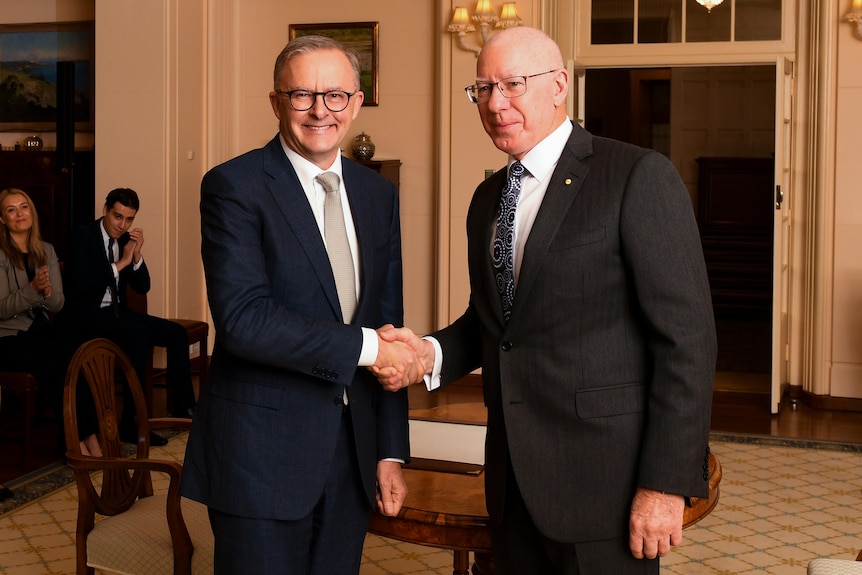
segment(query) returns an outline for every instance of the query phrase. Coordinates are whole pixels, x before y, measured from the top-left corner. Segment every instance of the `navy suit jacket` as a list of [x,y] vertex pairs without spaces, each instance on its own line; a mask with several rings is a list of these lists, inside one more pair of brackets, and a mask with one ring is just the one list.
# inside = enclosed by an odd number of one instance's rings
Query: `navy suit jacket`
[[342,158],[343,176],[355,224],[359,248],[361,294],[352,324],[344,325],[325,245],[303,189],[276,136],[266,147],[252,151],[212,169],[201,181],[202,256],[216,336],[208,379],[196,409],[185,461],[182,493],[226,513],[261,519],[295,519],[307,515],[318,500],[331,465],[350,465],[348,461],[332,461],[342,412],[340,397],[347,386],[361,477],[370,506],[374,504],[377,460],[390,457],[409,459],[406,389],[396,394],[386,393],[366,369],[357,367],[362,341],[360,326],[375,328],[388,322],[400,327],[403,320],[401,246],[398,196],[394,185],[371,170]]
[[579,542],[627,536],[630,505],[637,486],[690,496],[705,496],[708,492],[706,461],[716,346],[711,297],[697,228],[688,192],[671,163],[660,153],[593,136],[576,125],[556,166],[526,244],[509,322],[505,324],[489,253],[499,199],[507,177],[504,169],[478,186],[467,215],[468,257],[471,298],[466,314],[435,335],[443,346],[443,385],[481,366],[488,419],[486,446],[486,504],[492,519],[502,516],[507,465],[511,463],[521,494],[539,530],[557,541]]
[[[66,302],[61,318],[71,324],[83,321],[99,310],[106,291],[114,280],[113,270],[109,261],[102,234],[102,218],[76,228],[70,237],[70,243],[63,273]],[[136,271],[131,264],[119,272],[118,292],[120,307],[126,306],[125,294],[128,285],[138,293],[145,294],[150,290],[150,277],[145,260]],[[123,234],[118,240],[120,255],[130,238],[129,234]]]

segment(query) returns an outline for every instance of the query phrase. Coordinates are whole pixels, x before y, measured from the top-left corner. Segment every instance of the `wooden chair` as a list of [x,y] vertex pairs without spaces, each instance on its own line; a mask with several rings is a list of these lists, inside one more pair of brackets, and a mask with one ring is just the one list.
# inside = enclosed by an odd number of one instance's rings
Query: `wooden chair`
[[[190,345],[199,344],[199,353],[196,358],[192,358],[191,363],[192,372],[198,375],[199,388],[203,388],[206,380],[208,369],[208,337],[209,327],[208,323],[197,320],[168,318],[174,322],[180,324],[186,331],[188,339]],[[146,371],[146,381],[141,382],[149,413],[153,414],[153,390],[156,380],[165,374],[166,370],[154,370],[153,365],[153,354],[149,353]],[[136,292],[128,286],[126,292],[126,302],[130,309],[139,313],[146,314],[148,309],[147,295]]]
[[8,371],[0,371],[0,389],[11,392],[22,398],[23,406],[22,428],[21,432],[23,452],[23,466],[29,469],[32,451],[32,431],[40,386],[38,381],[32,373]]
[[[77,485],[78,501],[76,536],[76,575],[93,575],[95,568],[111,572],[147,575],[188,575],[213,572],[213,538],[205,505],[179,497],[182,465],[174,461],[150,459],[149,450],[150,430],[191,427],[191,419],[165,418],[147,419],[147,409],[137,376],[129,360],[117,345],[106,339],[96,339],[85,343],[77,350],[68,368],[64,391],[64,424],[68,464],[72,468]],[[80,450],[76,418],[76,386],[88,384],[94,398],[103,457],[84,456]],[[119,436],[118,423],[120,409],[115,391],[115,378],[122,374],[130,387],[137,419],[138,439],[134,456],[126,456]],[[170,479],[168,491],[163,495],[153,495],[151,472],[166,473]],[[96,513],[105,517],[95,522]]]

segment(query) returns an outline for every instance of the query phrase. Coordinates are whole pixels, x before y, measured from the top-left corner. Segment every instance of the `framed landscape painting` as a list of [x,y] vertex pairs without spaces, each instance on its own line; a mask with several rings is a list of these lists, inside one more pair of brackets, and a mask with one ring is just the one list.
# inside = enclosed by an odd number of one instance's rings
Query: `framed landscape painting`
[[360,77],[360,85],[364,95],[363,106],[378,106],[378,22],[355,22],[351,23],[293,24],[289,26],[289,40],[306,35],[318,35],[333,38],[356,52],[359,56],[361,72]]
[[92,21],[65,23],[0,25],[0,131],[52,131],[56,130],[58,95],[57,62],[72,62],[74,83],[72,112],[76,131],[92,131],[94,115],[94,30]]

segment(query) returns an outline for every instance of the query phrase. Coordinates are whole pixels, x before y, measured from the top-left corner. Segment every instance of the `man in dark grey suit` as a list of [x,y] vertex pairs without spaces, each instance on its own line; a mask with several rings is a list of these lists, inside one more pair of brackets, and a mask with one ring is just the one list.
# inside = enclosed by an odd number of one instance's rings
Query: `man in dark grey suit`
[[[481,366],[488,417],[486,445],[486,493],[497,574],[659,574],[659,557],[681,542],[684,497],[708,495],[707,452],[716,344],[709,286],[690,199],[672,164],[660,153],[590,135],[566,117],[565,106],[569,80],[558,46],[536,29],[512,28],[494,35],[479,54],[476,84],[466,88],[494,145],[509,155],[509,167],[477,186],[467,217],[470,305],[460,319],[425,340],[411,339],[407,330],[393,330],[384,337],[408,341],[423,353],[422,364],[435,363],[426,381],[430,389],[449,383]],[[394,372],[378,372],[387,390],[401,386],[385,379]]]
[[189,439],[183,475],[183,495],[207,504],[215,537],[215,574],[358,574],[367,522],[375,502],[383,514],[396,515],[407,492],[399,463],[409,457],[406,390],[392,395],[383,391],[366,366],[392,364],[415,376],[415,353],[403,343],[380,341],[374,328],[403,322],[399,204],[395,185],[368,169],[341,157],[339,147],[362,104],[357,56],[330,39],[307,35],[289,42],[276,61],[270,103],[279,122],[279,134],[266,145],[214,168],[201,181],[202,254],[216,337],[207,386],[202,390]]

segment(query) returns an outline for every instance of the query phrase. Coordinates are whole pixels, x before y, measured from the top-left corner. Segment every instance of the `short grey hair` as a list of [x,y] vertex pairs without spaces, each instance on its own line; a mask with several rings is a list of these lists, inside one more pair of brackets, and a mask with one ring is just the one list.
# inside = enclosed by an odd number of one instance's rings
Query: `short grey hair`
[[317,51],[334,50],[341,52],[346,56],[354,72],[356,90],[360,90],[360,73],[361,69],[359,58],[356,52],[346,47],[341,43],[329,37],[314,35],[307,35],[294,38],[284,48],[276,59],[273,77],[275,90],[280,89],[279,80],[281,73],[290,59],[296,56],[310,54]]

